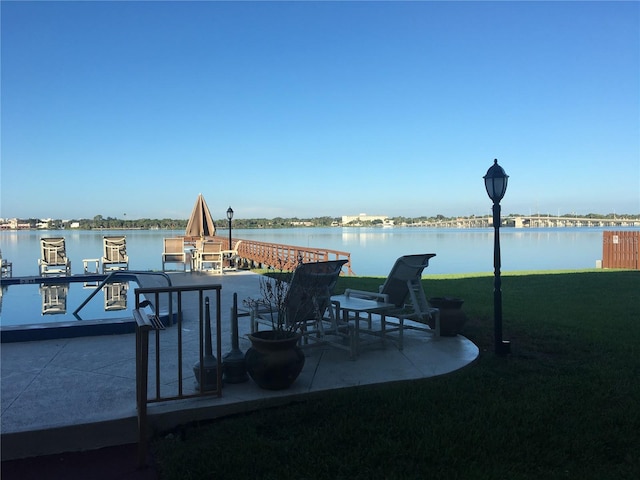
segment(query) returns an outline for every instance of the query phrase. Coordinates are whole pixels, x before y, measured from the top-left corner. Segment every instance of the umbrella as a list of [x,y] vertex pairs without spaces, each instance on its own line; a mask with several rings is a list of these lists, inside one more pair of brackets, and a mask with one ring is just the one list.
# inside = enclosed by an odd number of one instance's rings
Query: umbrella
[[209,209],[203,196],[199,194],[195,204],[190,218],[187,225],[185,235],[189,237],[210,237],[215,235],[215,225],[212,219]]

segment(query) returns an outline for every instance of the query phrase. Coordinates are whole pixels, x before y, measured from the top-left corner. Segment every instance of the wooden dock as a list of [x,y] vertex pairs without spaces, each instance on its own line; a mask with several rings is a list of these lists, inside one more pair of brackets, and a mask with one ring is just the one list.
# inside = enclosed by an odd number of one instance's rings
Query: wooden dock
[[222,243],[222,249],[233,250],[237,248],[238,256],[243,265],[252,268],[274,268],[280,270],[293,271],[300,262],[304,263],[346,259],[347,275],[355,275],[351,268],[350,253],[341,251],[321,248],[296,246],[232,238],[233,247],[229,245],[229,239],[222,236],[215,236],[213,240]]

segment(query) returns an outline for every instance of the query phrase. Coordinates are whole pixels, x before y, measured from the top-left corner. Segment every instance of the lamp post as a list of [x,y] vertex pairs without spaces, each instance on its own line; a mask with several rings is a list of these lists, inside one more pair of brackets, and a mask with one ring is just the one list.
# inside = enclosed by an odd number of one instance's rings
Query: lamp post
[[494,320],[495,354],[502,356],[510,354],[510,341],[503,341],[502,330],[502,299],[500,270],[501,266],[500,243],[499,231],[501,222],[501,211],[500,202],[506,192],[508,177],[502,167],[499,166],[496,158],[493,165],[488,170],[484,178],[486,190],[489,197],[493,203],[494,248]]
[[[233,249],[232,240],[232,220],[234,212],[232,208],[230,207],[229,207],[226,212],[227,217],[228,221],[229,235],[229,245],[228,249],[231,250]],[[229,265],[230,267],[234,267],[234,261],[232,257],[232,255],[230,255],[229,261]]]

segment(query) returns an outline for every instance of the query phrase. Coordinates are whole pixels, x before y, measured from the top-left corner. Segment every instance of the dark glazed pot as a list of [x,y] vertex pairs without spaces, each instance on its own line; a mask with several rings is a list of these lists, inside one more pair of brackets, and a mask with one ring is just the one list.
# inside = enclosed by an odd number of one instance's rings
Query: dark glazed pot
[[279,390],[289,388],[300,374],[305,362],[304,354],[297,344],[300,338],[300,334],[292,333],[285,338],[275,338],[275,331],[261,331],[248,335],[252,345],[245,354],[245,359],[247,371],[253,380],[262,388],[272,390]]
[[[440,320],[441,336],[455,336],[460,332],[462,327],[467,320],[467,317],[462,308],[464,300],[456,298],[446,297],[433,297],[429,299],[429,303],[431,306],[440,310]],[[429,324],[430,328],[435,328],[435,321],[430,319]]]

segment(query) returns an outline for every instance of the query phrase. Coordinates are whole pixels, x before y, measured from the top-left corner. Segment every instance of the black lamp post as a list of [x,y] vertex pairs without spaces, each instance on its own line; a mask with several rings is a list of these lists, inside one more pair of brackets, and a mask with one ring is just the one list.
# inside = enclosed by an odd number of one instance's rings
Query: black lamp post
[[495,353],[498,355],[503,356],[510,353],[510,341],[503,341],[502,330],[502,299],[500,270],[501,266],[500,243],[499,231],[501,222],[501,212],[500,201],[504,197],[507,187],[508,176],[495,158],[494,164],[487,172],[484,178],[486,190],[489,197],[493,202],[494,247],[494,319]]
[[[227,217],[228,221],[229,235],[229,245],[228,249],[231,250],[233,249],[232,238],[232,220],[234,212],[232,208],[230,207],[229,207],[226,212]],[[234,267],[234,261],[231,255],[230,256],[229,261],[229,265],[230,267]]]

